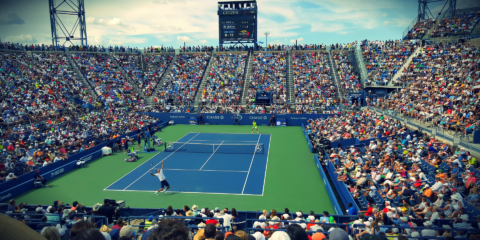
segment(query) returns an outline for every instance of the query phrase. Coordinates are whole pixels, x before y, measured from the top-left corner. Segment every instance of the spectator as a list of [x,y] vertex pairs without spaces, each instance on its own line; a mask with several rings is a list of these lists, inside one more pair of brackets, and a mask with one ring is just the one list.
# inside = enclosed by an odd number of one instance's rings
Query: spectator
[[52,226],[53,227],[44,227],[41,232],[41,235],[44,237],[48,240],[60,240],[61,238],[59,231],[57,228]]
[[104,199],[104,205],[99,208],[98,213],[99,215],[107,217],[108,223],[109,225],[113,225],[113,215],[117,214],[115,208],[110,205],[110,200],[108,199]]
[[188,240],[189,238],[189,230],[182,222],[178,222],[174,220],[168,219],[163,219],[160,223],[158,227],[159,228],[155,228],[149,238],[149,240]]
[[101,232],[100,234],[100,231],[94,228],[88,228],[78,233],[73,239],[74,240],[105,240],[105,238]]

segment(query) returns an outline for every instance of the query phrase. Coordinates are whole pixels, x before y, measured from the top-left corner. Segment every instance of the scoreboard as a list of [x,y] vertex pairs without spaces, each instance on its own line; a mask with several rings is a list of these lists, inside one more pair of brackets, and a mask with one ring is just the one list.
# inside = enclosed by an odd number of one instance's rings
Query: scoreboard
[[220,19],[220,25],[220,39],[224,41],[253,41],[256,34],[255,21],[254,16],[250,15],[251,16],[243,16],[226,16]]
[[219,2],[218,14],[219,18],[219,35],[220,47],[226,42],[233,44],[238,43],[257,43],[257,13],[258,11],[255,0],[246,0],[244,1],[237,1]]

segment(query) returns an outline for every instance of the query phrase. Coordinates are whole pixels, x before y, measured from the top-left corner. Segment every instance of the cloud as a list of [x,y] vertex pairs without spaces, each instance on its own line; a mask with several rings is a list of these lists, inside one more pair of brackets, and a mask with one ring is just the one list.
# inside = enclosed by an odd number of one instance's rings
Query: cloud
[[383,17],[387,17],[387,14],[385,13],[382,14]]
[[411,19],[407,18],[400,18],[396,19],[392,19],[392,21],[387,21],[389,20],[383,21],[383,25],[385,26],[390,25],[394,27],[404,27],[411,23]]
[[328,23],[322,22],[324,23],[316,23],[312,24],[312,28],[311,31],[314,32],[337,32],[342,30],[346,27],[342,24],[338,23]]
[[199,42],[205,45],[206,44],[209,42],[206,40],[200,40]]
[[290,40],[290,43],[297,43],[295,42],[300,43],[305,40],[303,39],[305,38],[297,38],[299,39],[294,39]]
[[116,17],[113,18],[113,19],[107,22],[108,25],[113,26],[120,26],[125,27],[128,25],[126,24],[120,19]]
[[109,44],[114,45],[122,45],[122,42],[111,40],[109,40]]
[[94,23],[95,22],[95,18],[93,17],[89,17],[86,19],[86,23]]
[[3,11],[0,11],[0,24],[8,25],[13,24],[17,24],[21,25],[25,23],[25,21],[19,17],[16,13]]
[[152,28],[157,31],[160,32],[167,32],[171,33],[174,32],[178,32],[182,30],[182,28],[180,26],[176,25],[153,25]]
[[117,35],[122,35],[123,33],[122,32],[118,32]]
[[124,23],[120,18],[115,17],[110,20],[106,21],[105,19],[97,19],[93,17],[90,17],[86,19],[86,23],[89,24],[101,25],[106,26],[115,26],[124,27],[128,27],[128,24]]
[[4,41],[8,42],[19,43],[27,43],[31,44],[33,43],[37,43],[37,40],[31,35],[25,35],[21,34],[23,35],[14,36],[10,36],[6,37]]
[[194,40],[186,36],[177,36],[177,41],[180,42],[190,43],[195,42]]
[[88,39],[87,39],[89,44],[97,45],[101,45],[105,44],[105,39],[104,39],[100,36],[96,36],[94,37],[88,37]]
[[185,0],[154,0],[153,3],[156,4],[161,4],[176,3],[185,3]]

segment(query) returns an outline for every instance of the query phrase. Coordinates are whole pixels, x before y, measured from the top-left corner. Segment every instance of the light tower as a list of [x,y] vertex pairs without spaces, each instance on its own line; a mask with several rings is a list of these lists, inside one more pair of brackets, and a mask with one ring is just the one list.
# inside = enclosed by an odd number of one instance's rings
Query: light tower
[[[87,38],[85,16],[84,0],[60,0],[60,4],[56,4],[54,0],[49,0],[49,7],[51,27],[52,43],[53,46],[57,47],[59,44],[63,46],[65,43],[69,42],[73,45],[74,43],[71,41],[80,41],[80,45],[83,47],[87,47]],[[60,15],[66,15],[75,16],[76,20],[73,25],[68,28],[61,19]],[[59,41],[64,41],[63,44]]]
[[268,35],[270,35],[270,32],[268,31],[263,34],[266,36],[266,45],[265,49],[267,49],[268,45]]
[[438,2],[445,1],[445,0],[418,0],[418,18],[417,16],[418,21],[420,20],[431,19],[435,19],[435,20],[443,13],[445,18],[446,17],[451,17],[455,16],[456,8],[456,0],[447,0],[441,10],[438,14],[437,16],[434,16],[430,10],[428,6],[429,3],[433,3]]

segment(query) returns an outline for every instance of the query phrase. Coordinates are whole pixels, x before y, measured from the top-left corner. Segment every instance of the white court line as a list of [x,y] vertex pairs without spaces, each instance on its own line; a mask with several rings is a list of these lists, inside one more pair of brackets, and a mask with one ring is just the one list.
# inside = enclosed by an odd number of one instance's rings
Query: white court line
[[[182,147],[191,140],[200,134],[201,133],[197,133],[197,134],[185,143],[179,148],[166,157],[161,161],[152,167],[154,168],[158,165],[163,161],[170,157],[172,155],[179,149]],[[124,189],[124,190],[131,186],[132,185],[137,181],[143,177],[143,176],[149,172],[148,170],[147,172],[146,172],[138,178],[125,188]]]
[[200,171],[204,172],[202,171],[218,172],[249,172],[247,171],[242,171],[226,170],[205,170],[189,169],[164,169],[164,170],[181,171]]
[[243,141],[229,140],[192,140],[193,142],[200,141],[217,141],[232,142],[257,142],[255,141]]
[[271,134],[270,136],[269,145],[269,149],[267,155],[267,161],[265,169],[264,181],[263,186],[262,193],[262,197],[264,194],[264,190],[266,181],[266,177],[268,165],[268,161],[270,148],[271,144]]
[[[253,194],[241,194],[223,193],[205,192],[191,192],[173,191],[167,191],[166,195],[167,194],[171,192],[179,193],[183,193],[200,194],[210,194],[227,195],[241,195],[246,196],[244,195],[255,196],[261,196],[263,195]],[[146,192],[150,193],[155,190],[146,191],[144,190],[125,190],[113,189],[109,189],[105,191],[120,191],[125,192],[123,191],[140,192]],[[160,194],[158,195],[163,195],[161,194]]]
[[[217,150],[216,148],[211,155],[202,166],[200,169],[201,171],[202,169],[212,157],[215,153],[220,147],[223,143],[223,140],[218,147],[217,146]],[[213,144],[212,146],[214,146]]]
[[[249,175],[250,169],[251,171],[251,166],[252,166],[256,151],[255,150],[251,161],[251,162],[247,175],[242,191],[242,195],[243,193],[245,188]],[[259,137],[257,141],[257,145],[258,145],[261,135],[260,133],[259,136]]]
[[[161,150],[160,152],[156,154],[146,161],[129,172],[122,177],[111,184],[104,189],[105,190],[109,187],[111,186],[122,179],[126,176],[128,175],[135,170],[144,164],[148,162],[159,154],[162,153]],[[184,138],[185,137],[189,134],[192,133],[191,131],[190,133],[188,133],[181,138],[180,139]]]

